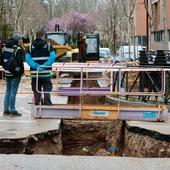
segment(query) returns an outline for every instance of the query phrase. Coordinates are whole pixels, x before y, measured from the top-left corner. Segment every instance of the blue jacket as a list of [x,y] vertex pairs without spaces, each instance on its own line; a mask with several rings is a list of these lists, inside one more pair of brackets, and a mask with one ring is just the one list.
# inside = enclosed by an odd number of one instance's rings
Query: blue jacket
[[26,56],[25,57],[26,61],[30,67],[30,74],[33,78],[37,76],[37,68],[38,70],[38,76],[43,78],[50,77],[51,77],[52,68],[50,67],[43,67],[46,66],[52,66],[56,58],[55,52],[51,45],[49,44],[47,44],[47,42],[39,38],[37,38],[32,44],[26,52]]

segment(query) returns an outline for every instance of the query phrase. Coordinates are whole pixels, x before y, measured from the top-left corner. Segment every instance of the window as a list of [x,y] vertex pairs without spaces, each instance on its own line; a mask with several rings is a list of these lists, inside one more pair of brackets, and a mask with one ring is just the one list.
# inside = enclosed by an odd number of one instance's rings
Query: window
[[96,38],[86,38],[87,50],[86,52],[89,53],[97,53],[98,48],[97,47],[97,43],[98,45],[97,40]]
[[67,37],[65,33],[47,33],[47,37],[50,43],[55,44],[64,45],[68,42],[65,41],[68,41]]
[[146,44],[146,36],[140,36],[136,37],[138,38],[138,45],[145,46]]
[[157,31],[159,32],[154,32],[154,42],[162,42],[163,38],[163,31]]
[[168,39],[170,43],[170,30],[168,30]]

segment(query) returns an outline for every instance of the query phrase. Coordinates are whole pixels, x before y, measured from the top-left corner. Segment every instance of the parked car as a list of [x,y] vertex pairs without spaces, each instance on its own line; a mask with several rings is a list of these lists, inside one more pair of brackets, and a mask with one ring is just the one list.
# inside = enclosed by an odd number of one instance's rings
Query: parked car
[[127,58],[125,58],[121,56],[115,56],[115,61],[116,63],[121,62],[128,62],[130,60]]
[[115,61],[115,59],[111,52],[109,48],[100,48],[99,51],[99,62],[102,62],[103,64],[104,60],[104,59],[108,58],[110,63],[116,62]]
[[122,58],[126,59],[127,60],[135,60],[139,58],[139,51],[143,50],[144,48],[144,46],[120,46],[117,52],[117,55],[121,57]]

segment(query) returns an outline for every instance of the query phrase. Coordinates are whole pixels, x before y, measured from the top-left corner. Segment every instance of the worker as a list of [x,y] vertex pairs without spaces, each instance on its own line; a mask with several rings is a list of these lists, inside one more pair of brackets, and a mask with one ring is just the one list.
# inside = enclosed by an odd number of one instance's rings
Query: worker
[[79,61],[81,62],[85,62],[86,55],[86,51],[87,45],[85,41],[85,38],[83,32],[79,32],[78,35],[77,39],[77,43],[79,51],[79,58],[80,56]]
[[8,116],[15,117],[23,115],[19,113],[18,112],[15,107],[16,96],[21,78],[24,72],[24,67],[23,63],[22,50],[20,47],[20,43],[22,42],[22,38],[19,33],[14,33],[12,37],[9,39],[7,41],[5,46],[2,50],[2,55],[3,61],[2,65],[4,70],[4,74],[6,81],[6,92],[4,102],[4,110],[3,114],[4,116]]
[[[52,85],[51,78],[52,69],[51,67],[54,62],[56,57],[55,52],[51,45],[47,42],[47,37],[45,32],[43,31],[38,31],[36,34],[36,38],[33,42],[28,48],[26,52],[26,61],[30,67],[30,75],[32,79],[31,86],[32,84],[32,90],[34,94],[35,105],[43,104],[46,105],[52,105],[50,93],[52,89]],[[39,92],[43,90],[44,92],[44,99],[42,103],[41,104],[42,98],[42,94]],[[37,74],[37,70],[38,72],[38,77]],[[38,82],[37,80],[38,78]]]

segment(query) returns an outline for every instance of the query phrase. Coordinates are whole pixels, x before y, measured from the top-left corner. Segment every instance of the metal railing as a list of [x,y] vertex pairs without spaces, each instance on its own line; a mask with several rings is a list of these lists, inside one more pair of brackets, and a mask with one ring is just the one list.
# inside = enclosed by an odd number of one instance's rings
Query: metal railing
[[[78,64],[65,64],[58,64],[60,65],[53,66],[53,71],[55,72],[56,76],[56,88],[51,92],[49,93],[55,93],[58,95],[75,96],[92,95],[96,96],[105,95],[119,95],[142,96],[160,96],[164,94],[165,92],[165,72],[169,70],[168,69],[160,68],[154,68],[130,67],[132,68],[122,67],[115,65],[90,64],[86,65]],[[149,78],[149,80],[148,80],[153,87],[154,85],[156,90],[145,91],[147,90],[140,88],[140,83],[138,79],[138,84],[136,81],[136,86],[135,91],[132,91],[132,88],[126,88],[132,83],[130,83],[134,77],[130,77],[125,79],[125,72],[128,76],[132,73],[136,73],[135,77],[139,76],[142,77],[141,75],[142,73],[146,74]],[[66,81],[68,80],[75,81],[79,81],[79,87],[66,87],[58,86],[59,82]],[[104,87],[97,86],[95,87],[84,87],[87,86],[83,83],[89,81],[98,81],[96,82],[102,81],[108,85]],[[159,82],[160,80],[160,87],[156,87],[156,83],[151,73],[156,73],[161,76],[160,77]],[[69,73],[69,75],[74,75],[74,73],[79,73],[78,78],[70,77],[60,77],[61,72],[64,73]],[[38,89],[38,79],[39,73],[37,70],[37,84],[36,88],[39,93],[48,93],[50,92],[40,91]],[[124,87],[121,85],[124,84]]]
[[[51,93],[56,95],[75,96],[91,95],[95,96],[99,95],[100,96],[112,95],[133,96],[163,96],[166,92],[166,78],[167,78],[166,74],[170,72],[170,69],[166,68],[162,68],[150,67],[151,68],[143,67],[126,67],[126,65],[108,64],[94,63],[88,64],[90,63],[57,63],[52,66],[53,73],[55,74],[52,79],[53,87],[54,87]],[[31,86],[31,79],[28,74],[29,69],[27,68],[25,71],[25,75],[23,76],[20,84],[18,93],[23,94],[28,94],[32,93]],[[79,87],[70,87],[72,86],[67,87],[63,85],[65,80],[67,82],[79,81]],[[5,82],[2,75],[2,79],[0,81],[0,94],[5,93]],[[84,84],[90,81],[95,81],[102,86],[90,87],[87,86]],[[62,77],[60,73],[66,73],[70,75],[66,77]],[[38,87],[36,87],[39,93],[50,93],[48,92],[38,90]],[[4,69],[0,68],[1,75],[3,70]],[[143,82],[147,77],[147,81],[145,83]],[[154,87],[149,89],[149,85]],[[156,81],[154,76],[158,77]],[[39,73],[37,71],[37,78]],[[75,78],[75,74],[77,74]],[[38,83],[38,77],[37,80]]]

